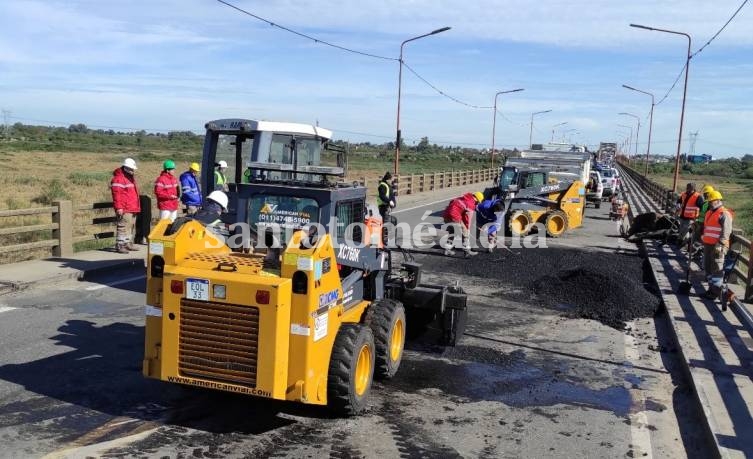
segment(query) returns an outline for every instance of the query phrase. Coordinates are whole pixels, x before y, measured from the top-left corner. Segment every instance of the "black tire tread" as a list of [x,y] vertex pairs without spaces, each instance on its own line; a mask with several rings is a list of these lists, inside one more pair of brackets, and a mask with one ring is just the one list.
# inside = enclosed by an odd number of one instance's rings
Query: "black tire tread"
[[342,324],[336,336],[330,360],[327,384],[327,399],[329,407],[340,415],[353,416],[362,412],[366,407],[366,402],[370,389],[369,387],[360,400],[356,394],[351,377],[357,356],[355,354],[360,347],[360,343],[364,340],[370,341],[373,351],[374,343],[371,329],[359,324]]

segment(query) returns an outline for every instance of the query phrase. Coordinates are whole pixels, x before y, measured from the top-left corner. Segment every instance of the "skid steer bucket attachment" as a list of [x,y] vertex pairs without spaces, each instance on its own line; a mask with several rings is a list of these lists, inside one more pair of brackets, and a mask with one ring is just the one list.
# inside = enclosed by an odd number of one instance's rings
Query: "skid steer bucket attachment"
[[439,343],[448,346],[455,346],[459,341],[465,329],[467,321],[467,295],[460,287],[452,286],[444,286],[420,283],[414,287],[395,290],[396,298],[405,305],[409,323],[414,322],[438,329],[440,332]]

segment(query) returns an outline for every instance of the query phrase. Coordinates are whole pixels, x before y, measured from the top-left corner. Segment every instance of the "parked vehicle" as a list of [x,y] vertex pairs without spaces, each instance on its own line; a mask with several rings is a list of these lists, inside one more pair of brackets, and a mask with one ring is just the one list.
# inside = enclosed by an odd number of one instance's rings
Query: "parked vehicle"
[[602,178],[600,172],[596,171],[590,171],[590,179],[586,186],[586,203],[590,202],[593,203],[595,208],[600,208],[602,200],[603,194],[604,186],[602,182]]
[[609,198],[618,190],[619,180],[615,174],[614,169],[608,168],[604,169],[600,172],[602,177],[603,191],[602,196],[604,199]]

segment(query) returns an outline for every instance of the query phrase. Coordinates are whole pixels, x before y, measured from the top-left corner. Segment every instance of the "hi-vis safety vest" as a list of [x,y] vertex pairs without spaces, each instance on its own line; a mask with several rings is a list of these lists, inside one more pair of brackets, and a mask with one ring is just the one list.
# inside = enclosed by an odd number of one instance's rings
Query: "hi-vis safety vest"
[[224,174],[217,170],[215,170],[214,175],[214,179],[215,185],[222,185],[226,184],[227,180]]
[[[715,210],[710,209],[706,214],[703,231],[701,239],[704,244],[713,245],[718,243],[722,234],[722,224],[721,220],[723,217],[730,218],[729,212],[722,206]],[[725,245],[728,245],[729,241],[725,241]]]
[[[391,196],[391,188],[390,184],[384,181],[380,181],[379,186],[378,184],[377,203],[380,206],[386,205],[389,205],[389,199]],[[387,202],[384,202],[381,197],[381,193],[379,192],[383,186],[384,186],[386,190],[384,194],[387,196],[388,200]]]
[[695,192],[689,196],[687,196],[687,192],[683,192],[681,195],[682,209],[682,213],[681,217],[687,219],[696,219],[700,213],[700,209],[697,204],[698,199],[701,193]]
[[697,222],[702,224],[705,220],[705,217],[709,209],[710,205],[709,201],[705,201],[702,206],[699,214],[697,218],[696,219]]

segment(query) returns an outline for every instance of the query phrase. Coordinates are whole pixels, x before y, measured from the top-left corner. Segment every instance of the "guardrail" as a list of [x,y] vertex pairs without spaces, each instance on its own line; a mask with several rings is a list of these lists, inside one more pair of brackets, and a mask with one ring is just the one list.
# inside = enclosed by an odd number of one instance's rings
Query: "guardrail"
[[[745,291],[743,301],[748,302],[753,301],[753,256],[750,256],[753,252],[752,242],[748,238],[744,237],[742,230],[735,228],[731,237],[730,244],[730,249],[741,254],[733,271],[733,275],[730,281],[734,282],[739,280],[745,286]],[[674,209],[675,204],[679,198],[678,194],[648,179],[640,173],[626,164],[621,162],[620,165],[641,188],[667,213],[672,213]]]
[[44,217],[50,215],[51,223],[37,224],[39,223],[17,226],[0,228],[0,235],[5,236],[11,236],[52,230],[52,238],[10,245],[0,246],[0,254],[44,248],[51,248],[53,255],[60,256],[61,237],[70,232],[70,224],[71,220],[65,218],[66,204],[70,211],[70,202],[55,201],[52,206],[27,209],[5,210],[0,211],[0,217],[17,217],[34,216],[39,215]]
[[[37,216],[45,221],[6,227],[0,226],[0,235],[14,239],[19,239],[18,235],[28,234],[33,241],[7,244],[0,242],[0,256],[7,254],[47,248],[53,257],[69,257],[75,252],[75,244],[110,239],[115,237],[115,216],[112,210],[112,202],[99,202],[74,206],[71,201],[59,200],[46,207],[11,210],[0,210],[0,217],[14,217]],[[396,182],[398,195],[407,195],[447,188],[461,186],[493,180],[496,169],[476,169],[398,176]],[[140,196],[142,212],[137,216],[135,241],[143,242],[148,234],[152,223],[152,199],[147,195]],[[362,177],[358,182],[368,187],[368,180]]]
[[[42,219],[50,220],[50,223],[22,224],[18,226],[0,228],[0,236],[13,236],[32,233],[32,238],[39,239],[34,241],[14,244],[0,245],[0,255],[39,249],[50,249],[50,254],[54,257],[66,257],[74,254],[74,244],[89,241],[114,238],[115,217],[112,208],[112,202],[104,202],[75,206],[69,200],[59,200],[46,207],[0,211],[0,217],[13,217],[38,216]],[[141,195],[142,212],[137,215],[135,241],[141,241],[148,234],[151,221],[151,200],[149,196]]]
[[[498,169],[494,168],[486,168],[484,169],[462,170],[400,176],[393,180],[397,185],[397,195],[406,195],[435,190],[466,185],[488,181],[492,181],[496,175]],[[367,187],[377,181],[370,181],[363,177],[358,180],[362,185]]]

